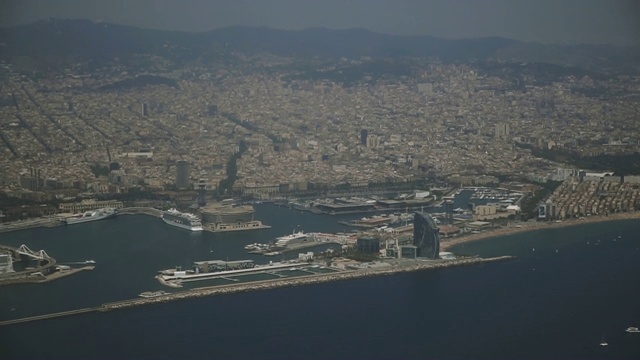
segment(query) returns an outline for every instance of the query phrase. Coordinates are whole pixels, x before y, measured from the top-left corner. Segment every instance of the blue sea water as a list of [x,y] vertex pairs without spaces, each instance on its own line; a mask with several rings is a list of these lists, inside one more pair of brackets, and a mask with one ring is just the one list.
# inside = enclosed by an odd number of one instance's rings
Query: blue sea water
[[[640,335],[623,332],[628,326],[640,326],[640,221],[629,220],[551,229],[487,240],[456,247],[455,252],[485,255],[517,255],[517,260],[304,286],[186,300],[104,313],[96,313],[0,327],[0,359],[415,359],[640,359]],[[25,243],[33,249],[44,249],[61,262],[96,259],[97,269],[45,284],[0,287],[0,320],[97,305],[104,302],[135,297],[140,291],[164,289],[152,278],[158,269],[226,256],[230,259],[255,258],[241,250],[246,243],[265,242],[298,227],[308,231],[341,231],[338,219],[264,205],[257,207],[257,217],[274,226],[269,230],[240,234],[193,234],[164,226],[159,220],[141,216],[132,216],[62,228],[30,230],[0,235],[0,243],[12,245]],[[606,348],[598,345],[603,338],[610,344]],[[255,255],[256,262],[270,260]]]

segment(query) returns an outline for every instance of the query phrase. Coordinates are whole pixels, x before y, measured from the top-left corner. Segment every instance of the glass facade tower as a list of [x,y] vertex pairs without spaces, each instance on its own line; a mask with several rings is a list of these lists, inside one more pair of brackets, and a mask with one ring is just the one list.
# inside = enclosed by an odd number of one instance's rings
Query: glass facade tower
[[179,189],[185,189],[189,188],[190,184],[190,174],[189,163],[183,160],[181,160],[176,162],[177,173],[176,176],[176,187]]
[[414,212],[414,232],[413,243],[417,248],[417,256],[423,258],[436,259],[439,257],[440,243],[438,227],[434,220],[429,214],[422,212]]

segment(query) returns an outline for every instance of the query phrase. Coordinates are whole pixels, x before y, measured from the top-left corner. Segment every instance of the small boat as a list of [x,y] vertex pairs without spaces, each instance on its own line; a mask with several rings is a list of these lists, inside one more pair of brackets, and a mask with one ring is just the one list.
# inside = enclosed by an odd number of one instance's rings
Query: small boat
[[97,263],[93,260],[86,260],[85,263],[88,264],[94,264]]
[[629,333],[640,333],[640,329],[637,327],[628,327],[625,331]]
[[608,346],[608,344],[605,340],[604,337],[603,337],[599,345],[605,347],[603,346]]

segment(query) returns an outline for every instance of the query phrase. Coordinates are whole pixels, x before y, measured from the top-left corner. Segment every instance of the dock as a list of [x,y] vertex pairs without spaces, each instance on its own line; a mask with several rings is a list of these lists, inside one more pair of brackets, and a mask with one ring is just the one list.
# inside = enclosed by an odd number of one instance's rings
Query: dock
[[514,259],[511,255],[484,259],[478,257],[441,261],[420,261],[407,266],[395,266],[379,268],[367,268],[339,271],[331,273],[318,274],[314,273],[307,275],[272,279],[197,288],[150,298],[138,298],[102,304],[98,307],[86,308],[10,320],[0,321],[0,326],[16,324],[93,312],[103,312],[143,305],[160,303],[182,299],[228,294],[251,291],[272,289],[276,288],[314,284],[353,279],[362,277],[388,275],[405,272],[480,264],[486,262],[493,262]]

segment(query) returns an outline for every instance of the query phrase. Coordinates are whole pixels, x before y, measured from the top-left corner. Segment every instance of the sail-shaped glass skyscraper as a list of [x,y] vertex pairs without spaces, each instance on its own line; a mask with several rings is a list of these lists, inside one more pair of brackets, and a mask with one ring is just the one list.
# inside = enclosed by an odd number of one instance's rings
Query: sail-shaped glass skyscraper
[[437,259],[439,256],[440,244],[438,227],[433,218],[429,214],[422,212],[414,212],[414,232],[413,245],[417,247],[417,256],[422,258]]

